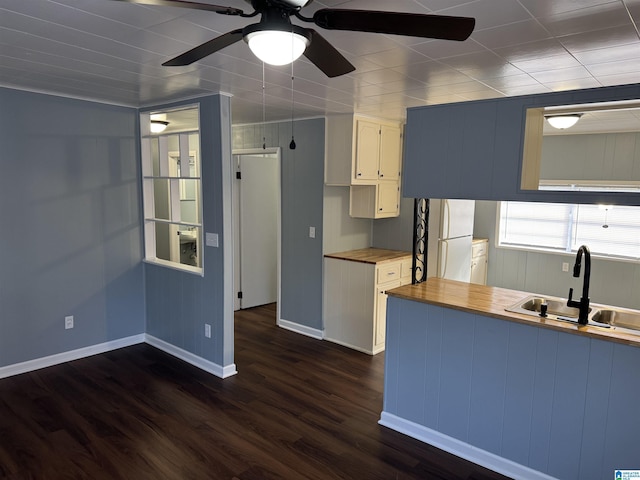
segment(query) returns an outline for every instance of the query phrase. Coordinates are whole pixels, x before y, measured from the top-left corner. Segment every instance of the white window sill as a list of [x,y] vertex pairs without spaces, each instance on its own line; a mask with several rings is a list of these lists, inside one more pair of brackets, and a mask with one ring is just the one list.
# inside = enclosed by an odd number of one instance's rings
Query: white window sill
[[160,266],[180,271],[191,274],[198,275],[204,278],[204,269],[201,267],[196,267],[192,266],[155,258],[151,259],[144,259],[143,262],[146,263]]

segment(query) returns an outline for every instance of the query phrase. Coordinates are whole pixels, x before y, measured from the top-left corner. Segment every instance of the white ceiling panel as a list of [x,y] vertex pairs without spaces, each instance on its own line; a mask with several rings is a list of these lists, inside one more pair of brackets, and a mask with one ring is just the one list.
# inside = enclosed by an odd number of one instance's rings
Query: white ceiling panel
[[[357,68],[353,73],[329,79],[304,56],[294,64],[294,115],[302,117],[354,111],[402,120],[408,107],[413,106],[640,82],[640,39],[637,22],[640,18],[640,0],[396,0],[316,0],[301,12],[308,17],[321,8],[364,9],[476,17],[476,28],[468,41],[460,42],[358,32],[324,30],[295,18],[292,23],[316,29]],[[258,22],[260,17],[242,18],[170,6],[145,6],[112,0],[3,0],[0,9],[0,83],[4,86],[134,106],[144,106],[222,91],[232,95],[233,118],[241,124],[262,121],[262,64],[241,41],[186,67],[161,67],[161,63],[223,33]],[[267,118],[271,121],[291,118],[291,66],[265,68]],[[243,0],[199,0],[239,8],[250,14],[251,6]]]
[[477,0],[437,11],[438,13],[444,15],[473,17],[476,18],[476,30],[481,31],[485,29],[530,19],[531,15],[519,2],[511,0]]
[[563,46],[574,54],[582,51],[598,49],[606,49],[623,45],[635,44],[637,48],[638,40],[638,32],[633,24],[630,21],[628,24],[615,27],[602,29],[588,32],[560,37],[559,40]]
[[510,46],[542,40],[550,38],[551,34],[535,19],[529,19],[478,31],[473,33],[473,39],[485,47],[490,49]]
[[591,7],[583,8],[551,16],[539,17],[539,21],[555,36],[561,36],[581,33],[600,30],[606,28],[617,27],[628,25],[630,20],[625,7],[622,1],[614,1]]

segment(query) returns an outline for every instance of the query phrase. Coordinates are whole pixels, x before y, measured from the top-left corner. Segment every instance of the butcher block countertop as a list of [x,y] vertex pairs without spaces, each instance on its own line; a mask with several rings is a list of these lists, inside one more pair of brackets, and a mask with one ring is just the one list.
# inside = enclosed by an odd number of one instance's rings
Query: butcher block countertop
[[399,298],[426,303],[514,322],[556,330],[625,344],[640,347],[640,331],[636,334],[626,330],[593,326],[581,326],[572,323],[506,311],[505,309],[533,293],[437,278],[429,278],[425,282],[415,285],[407,285],[386,291],[388,295]]
[[363,249],[353,250],[349,251],[329,254],[325,254],[324,257],[370,264],[379,264],[387,262],[397,261],[412,256],[411,252],[374,248],[365,248]]

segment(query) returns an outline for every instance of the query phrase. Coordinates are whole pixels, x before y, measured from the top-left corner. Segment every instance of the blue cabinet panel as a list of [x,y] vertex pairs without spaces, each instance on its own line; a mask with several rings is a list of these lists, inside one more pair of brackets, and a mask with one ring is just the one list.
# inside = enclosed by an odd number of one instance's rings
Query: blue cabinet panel
[[435,429],[438,424],[438,413],[441,400],[440,387],[440,381],[442,369],[442,350],[443,346],[442,339],[444,316],[445,309],[434,307],[428,311],[427,319],[426,353],[427,357],[425,379],[424,413],[423,413],[425,425]]
[[548,471],[555,477],[565,479],[578,479],[576,467],[580,461],[581,440],[583,436],[583,428],[585,408],[585,397],[587,386],[587,367],[589,363],[590,347],[590,339],[575,335],[562,334],[559,337],[555,368],[555,378],[551,420],[549,464]]
[[638,469],[640,462],[640,442],[637,437],[640,430],[640,415],[637,408],[640,403],[640,359],[638,353],[640,349],[622,345],[615,345],[613,355],[613,366],[611,374],[611,388],[606,412],[612,412],[607,418],[606,433],[606,439],[604,447],[604,458],[602,474],[607,476],[615,469]]
[[611,393],[611,379],[613,372],[613,358],[614,344],[606,342],[592,342],[589,363],[585,367],[588,373],[585,403],[583,439],[581,447],[579,478],[586,478],[594,473],[601,472],[600,478],[606,478],[611,476],[612,468],[607,471],[602,470],[605,457],[607,418],[601,414],[607,407]]
[[398,396],[397,404],[399,410],[403,411],[406,418],[414,422],[423,423],[423,402],[425,392],[426,362],[427,353],[424,347],[427,337],[427,324],[424,313],[416,302],[411,302],[403,310],[404,316],[400,326],[401,330],[400,342],[402,346],[398,354],[399,365],[410,366],[411,368],[404,368],[397,370],[398,388],[403,394]]
[[473,367],[474,323],[474,314],[444,309],[444,323],[447,327],[442,330],[442,357],[440,387],[440,397],[437,429],[446,434],[466,441],[468,437],[468,426],[470,406],[471,382]]
[[505,394],[507,370],[507,357],[505,348],[496,348],[496,345],[507,345],[509,341],[509,331],[503,327],[501,320],[483,318],[482,321],[475,321],[473,353],[473,374],[471,378],[471,397],[469,419],[469,442],[481,448],[499,454],[504,424]]
[[530,342],[536,342],[536,351],[533,395],[532,404],[529,457],[529,466],[540,471],[547,471],[550,452],[551,421],[555,379],[555,368],[557,361],[557,354],[559,333],[551,330],[538,329],[536,335],[532,335]]
[[530,441],[531,443],[530,432],[532,421],[534,382],[537,345],[531,338],[536,339],[536,333],[531,327],[514,323],[509,325],[508,334],[509,339],[506,360],[506,381],[504,399],[504,417],[501,448],[499,452],[500,455],[525,465],[529,462]]
[[469,105],[464,108],[464,124],[462,138],[456,138],[459,134],[453,129],[452,143],[462,145],[460,160],[455,164],[456,189],[454,198],[472,198],[481,197],[486,185],[491,184],[493,171],[494,173],[493,162],[496,157],[494,151],[496,141],[502,141],[502,139],[497,139],[495,135],[498,105],[494,102],[488,102]]

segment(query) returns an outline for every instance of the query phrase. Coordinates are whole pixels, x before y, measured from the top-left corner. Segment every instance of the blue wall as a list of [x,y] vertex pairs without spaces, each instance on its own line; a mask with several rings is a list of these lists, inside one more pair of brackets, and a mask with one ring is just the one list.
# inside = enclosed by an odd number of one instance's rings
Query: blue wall
[[384,411],[530,468],[564,480],[599,480],[613,477],[614,469],[636,469],[640,458],[638,399],[640,395],[640,348],[492,318],[393,297],[388,299]]
[[[230,121],[230,98],[216,95],[185,102],[156,106],[154,111],[198,103],[200,110],[200,147],[202,166],[203,218],[203,232],[219,234],[219,247],[203,247],[204,276],[198,275],[151,264],[145,264],[145,280],[147,315],[147,333],[161,340],[223,367],[233,365],[233,315],[226,311],[233,308],[230,285],[225,286],[225,275],[229,279],[227,283],[231,285],[232,273],[230,268],[233,249],[231,242],[227,243],[225,237],[231,233],[226,229],[224,208],[230,208],[230,197],[225,199],[225,181],[230,188],[230,178],[224,179],[223,174],[225,161],[230,169],[231,126]],[[213,338],[204,337],[204,323],[211,324]]]
[[462,198],[482,200],[502,200],[621,204],[640,205],[640,195],[634,194],[610,193],[527,191],[520,190],[521,166],[526,109],[533,107],[635,99],[640,98],[640,84],[496,99],[413,108],[408,110],[405,134],[405,154],[403,168],[402,191],[404,197],[423,198]]
[[[144,300],[142,259],[142,241],[137,122],[135,109],[0,88],[0,221],[2,228],[0,259],[0,367],[144,333]],[[74,315],[75,327],[71,330],[64,330],[64,317],[68,315]]]
[[[325,122],[324,118],[295,121],[294,129],[297,148],[293,150],[289,149],[292,127],[290,122],[268,123],[264,131],[262,125],[234,126],[233,131],[233,149],[262,148],[264,135],[267,147],[281,147],[282,185],[281,199],[282,205],[281,217],[282,225],[281,240],[282,244],[281,297],[281,319],[318,330],[323,328],[322,322],[323,206],[324,148]],[[313,240],[308,236],[310,226],[316,226],[316,235]]]

